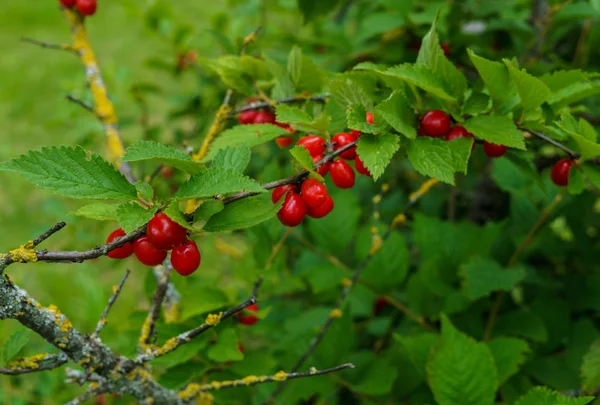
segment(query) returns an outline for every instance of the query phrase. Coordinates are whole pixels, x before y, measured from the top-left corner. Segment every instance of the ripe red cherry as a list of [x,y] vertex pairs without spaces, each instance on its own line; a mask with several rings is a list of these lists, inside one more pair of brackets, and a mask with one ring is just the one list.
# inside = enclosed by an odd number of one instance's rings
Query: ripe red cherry
[[427,113],[421,118],[420,125],[425,135],[432,137],[443,137],[450,131],[451,123],[450,117],[443,111],[439,110],[432,110]]
[[355,167],[356,171],[363,175],[371,177],[372,176],[369,170],[365,167],[364,162],[360,159],[358,155],[357,155],[355,159]]
[[290,227],[294,227],[298,225],[302,222],[308,211],[308,206],[300,195],[293,191],[289,191],[286,195],[282,206],[277,215],[282,224]]
[[289,146],[294,142],[294,138],[290,137],[277,137],[275,140],[277,144],[280,148],[285,148]]
[[315,156],[323,154],[325,150],[324,140],[320,136],[310,135],[300,138],[296,144],[302,146],[309,151],[310,155],[314,157]]
[[258,111],[255,116],[254,120],[254,124],[261,124],[268,123],[273,124],[276,122],[276,118],[274,114],[269,111]]
[[325,202],[328,195],[326,187],[324,184],[315,179],[306,179],[301,185],[301,195],[304,201],[305,201],[309,208],[313,208],[321,206]]
[[447,56],[450,54],[450,48],[449,44],[444,42],[443,44],[442,42],[440,46],[443,51],[444,55]]
[[97,0],[76,0],[76,5],[80,13],[85,16],[91,16],[96,13],[97,5]]
[[553,167],[551,172],[551,176],[552,180],[556,185],[561,186],[567,186],[568,184],[569,175],[573,162],[573,160],[565,158],[558,161]]
[[278,202],[288,191],[295,190],[297,186],[289,184],[288,184],[286,185],[280,186],[273,189],[271,197],[272,201],[274,204]]
[[484,140],[483,147],[484,151],[486,155],[490,157],[495,158],[503,156],[506,152],[508,148],[508,147],[504,145],[500,145],[493,143],[485,141]]
[[[251,326],[258,322],[259,318],[255,316],[246,314],[240,314],[238,319],[240,323]],[[259,307],[258,304],[252,304],[245,308],[244,312],[248,311],[257,312],[259,311]]]
[[372,113],[371,112],[367,112],[366,115],[366,122],[369,124],[373,125],[374,123],[374,118]]
[[142,236],[134,241],[133,247],[135,255],[140,262],[148,266],[154,266],[159,265],[163,263],[167,255],[167,251],[158,249],[151,243],[147,236]]
[[[324,176],[329,172],[331,164],[331,162],[327,162],[323,164],[316,170],[314,170],[322,176]],[[313,157],[313,160],[314,164],[315,164],[325,157],[321,154]]]
[[238,114],[238,122],[241,124],[245,125],[254,123],[256,116],[258,112],[257,110],[246,110],[248,111],[243,111]]
[[375,316],[379,315],[388,305],[389,307],[389,303],[385,297],[378,297],[375,301],[373,305],[373,312]]
[[146,234],[149,240],[157,249],[170,250],[176,246],[183,244],[185,242],[187,235],[186,229],[172,220],[164,213],[158,213],[152,218],[148,224]]
[[[336,143],[335,150],[337,150],[346,145],[353,142],[357,141],[358,138],[352,133],[338,133],[333,137],[332,142]],[[356,155],[356,146],[354,146],[349,149],[343,152],[339,155],[342,159],[351,160],[355,159]]]
[[75,5],[76,1],[74,0],[59,0],[61,5],[65,6],[63,7],[71,8]]
[[357,130],[353,130],[352,129],[351,134],[354,136],[358,139],[361,136],[361,132]]
[[330,170],[331,178],[334,183],[337,187],[345,189],[353,187],[355,182],[355,175],[354,171],[350,165],[342,159],[338,159],[332,163]]
[[471,138],[475,137],[462,126],[456,124],[446,136],[445,140],[449,141],[460,138]]
[[181,245],[175,247],[172,251],[170,260],[173,267],[180,275],[187,276],[196,271],[200,264],[201,260],[201,256],[196,243],[192,240],[187,240]]
[[313,218],[321,218],[325,216],[331,212],[333,210],[334,206],[334,202],[331,196],[327,195],[325,201],[322,205],[313,208],[309,208],[308,215]]
[[[108,257],[115,259],[124,259],[130,256],[133,252],[133,243],[129,242],[118,248],[112,250],[108,253]],[[118,237],[124,236],[127,234],[120,228],[114,231],[110,234],[106,240],[106,244],[112,241]]]

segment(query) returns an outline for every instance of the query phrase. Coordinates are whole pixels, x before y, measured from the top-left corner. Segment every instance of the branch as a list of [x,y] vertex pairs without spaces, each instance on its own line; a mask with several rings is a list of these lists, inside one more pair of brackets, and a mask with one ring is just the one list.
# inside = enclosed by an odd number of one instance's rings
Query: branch
[[54,369],[64,365],[68,360],[67,356],[63,353],[58,354],[43,354],[22,358],[9,363],[6,368],[0,368],[0,374],[7,375],[18,375]]
[[[169,279],[170,267],[164,265],[160,280],[159,281],[152,298],[150,309],[141,330],[138,346],[140,352],[150,348],[150,344],[155,334],[155,326],[160,314],[160,310],[165,298],[169,284]],[[159,268],[163,266],[155,266]]]
[[76,49],[72,45],[68,44],[56,44],[38,40],[26,37],[22,37],[21,40],[28,43],[48,49],[64,50],[72,53],[77,54]]
[[92,398],[109,392],[108,388],[102,385],[96,387],[90,387],[87,392],[81,395],[64,404],[66,405],[78,405],[82,404],[88,400]]
[[109,301],[103,312],[99,321],[92,335],[92,338],[96,338],[100,332],[107,323],[106,319],[110,310],[118,297],[122,289],[125,282],[130,274],[130,270],[127,269],[119,284],[113,287],[113,293],[109,300]]
[[308,96],[296,96],[277,100],[273,103],[267,102],[254,102],[235,109],[232,111],[230,117],[233,117],[240,113],[245,111],[254,110],[272,107],[273,105],[282,104],[289,104],[310,101],[322,103],[327,103],[331,95],[329,94],[320,94],[322,95]]
[[70,95],[66,95],[66,99],[82,107],[88,111],[94,113],[94,107],[91,105],[69,94]]
[[[180,302],[181,304],[181,296],[171,281],[167,286],[167,290],[162,303],[162,307],[164,312],[165,323],[170,323],[179,320],[181,312]],[[163,278],[163,271],[161,266],[155,266],[153,269],[153,273],[157,282],[160,283]],[[170,261],[165,261],[165,266],[167,266],[171,269]]]

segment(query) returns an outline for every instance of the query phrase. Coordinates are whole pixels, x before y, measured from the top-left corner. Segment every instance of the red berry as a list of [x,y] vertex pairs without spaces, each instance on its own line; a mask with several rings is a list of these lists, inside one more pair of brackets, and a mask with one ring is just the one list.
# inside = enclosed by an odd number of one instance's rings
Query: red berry
[[[356,141],[358,138],[352,133],[338,133],[333,137],[332,142],[336,143],[335,150],[337,150],[344,146]],[[354,146],[347,150],[346,150],[339,155],[342,159],[351,160],[355,159],[356,155],[356,147]]]
[[201,260],[201,256],[196,243],[192,240],[188,240],[181,245],[175,247],[172,251],[170,260],[173,267],[180,275],[187,276],[193,273],[199,267]]
[[351,134],[354,136],[358,139],[361,136],[361,132],[357,130],[353,130],[352,129]]
[[334,206],[334,202],[332,198],[328,195],[327,194],[325,202],[321,205],[317,207],[311,208],[309,208],[308,215],[313,218],[321,218],[325,216],[331,212],[333,210]]
[[358,155],[357,155],[355,159],[355,167],[356,171],[363,175],[371,177],[371,174],[369,170],[365,167],[364,162],[360,159]]
[[475,137],[462,126],[456,124],[446,136],[445,140],[449,141],[460,138],[471,138]]
[[[108,253],[108,257],[115,259],[124,259],[130,256],[133,252],[133,243],[129,242],[118,248],[112,250]],[[106,240],[106,244],[112,241],[118,237],[124,236],[127,234],[120,228],[114,231],[110,234]]]
[[328,195],[326,187],[324,184],[315,179],[306,179],[301,185],[301,195],[303,199],[306,203],[308,205],[309,209],[321,206],[325,202]]
[[254,124],[262,124],[267,123],[274,124],[276,120],[276,118],[274,114],[269,111],[258,111],[255,116],[254,120]]
[[[331,162],[327,162],[323,164],[317,169],[315,171],[322,176],[325,176],[328,172],[330,170]],[[325,157],[321,154],[313,157],[313,160],[314,164],[315,164]]]
[[310,155],[314,157],[314,156],[323,154],[325,150],[325,147],[323,138],[313,135],[303,137],[298,140],[297,144],[302,146],[309,151]]
[[158,213],[148,223],[146,234],[149,240],[157,249],[170,250],[176,246],[183,244],[187,237],[187,232],[185,228],[172,220],[165,213]]
[[443,137],[450,131],[451,123],[450,117],[443,111],[439,110],[432,110],[427,113],[421,118],[420,125],[425,135],[432,137]]
[[450,54],[450,47],[448,43],[441,43],[441,45],[440,46],[443,51],[444,55],[447,56]]
[[71,8],[75,5],[76,1],[74,0],[59,0],[60,4],[64,6],[64,7]]
[[172,177],[174,173],[174,169],[172,167],[166,166],[161,169],[160,174],[163,178],[167,179]]
[[243,111],[238,114],[238,119],[239,123],[245,125],[254,123],[256,116],[258,112],[257,110],[246,110],[248,111]]
[[506,152],[508,148],[508,147],[504,145],[500,145],[493,143],[485,141],[484,140],[483,147],[484,151],[486,155],[490,157],[495,158],[503,156]]
[[[244,314],[238,316],[240,317],[238,318],[240,322],[241,323],[245,325],[254,325],[259,319],[258,317],[251,315]],[[244,312],[249,311],[256,312],[260,311],[259,310],[258,304],[252,304],[245,308]]]
[[245,349],[243,345],[239,342],[237,344],[238,351],[241,353],[244,353],[245,351]]
[[379,315],[383,310],[385,308],[389,305],[389,303],[385,297],[378,297],[375,301],[373,305],[373,312],[375,316]]
[[154,266],[162,264],[165,259],[167,255],[167,251],[158,249],[151,243],[147,236],[142,236],[134,241],[133,247],[135,255],[140,262],[148,266]]
[[337,187],[345,189],[353,187],[355,182],[355,175],[354,171],[350,165],[346,162],[344,160],[338,159],[331,164],[330,172],[332,180]]
[[294,138],[288,137],[277,137],[275,140],[277,144],[280,148],[285,148],[289,146],[294,142]]
[[85,16],[91,16],[96,13],[97,5],[97,0],[76,0],[76,5],[80,13]]
[[374,118],[372,113],[371,112],[367,112],[366,115],[366,122],[369,124],[373,125],[374,123]]
[[567,186],[568,184],[569,175],[573,162],[573,160],[565,158],[558,161],[553,167],[551,172],[551,176],[552,180],[556,185],[561,186]]
[[278,202],[284,194],[286,194],[288,191],[295,190],[295,185],[288,184],[286,185],[280,186],[273,189],[271,197],[272,201],[274,204]]
[[302,222],[308,211],[308,207],[307,205],[300,195],[293,191],[291,191],[286,194],[283,205],[277,214],[279,219],[282,224],[290,227],[294,227],[298,225]]

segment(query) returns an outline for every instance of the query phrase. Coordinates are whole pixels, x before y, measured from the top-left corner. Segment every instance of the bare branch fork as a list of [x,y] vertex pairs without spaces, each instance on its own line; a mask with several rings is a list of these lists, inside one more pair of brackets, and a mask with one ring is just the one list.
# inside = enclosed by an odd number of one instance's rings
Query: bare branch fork
[[[286,98],[275,101],[274,104],[288,104],[299,103],[309,101],[323,103],[327,102],[331,96],[330,94],[320,94],[322,95],[308,96],[298,96]],[[235,116],[237,114],[241,112],[260,109],[272,107],[273,103],[262,101],[264,102],[253,102],[238,108],[232,111],[231,116]]]

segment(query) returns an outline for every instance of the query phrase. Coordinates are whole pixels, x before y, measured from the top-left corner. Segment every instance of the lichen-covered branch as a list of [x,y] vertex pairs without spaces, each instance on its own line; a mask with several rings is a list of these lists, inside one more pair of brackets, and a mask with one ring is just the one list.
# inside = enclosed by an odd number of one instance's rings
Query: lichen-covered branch
[[65,364],[68,360],[67,356],[63,353],[58,354],[40,354],[18,359],[7,364],[5,368],[0,368],[0,374],[9,375],[17,375],[55,369]]

